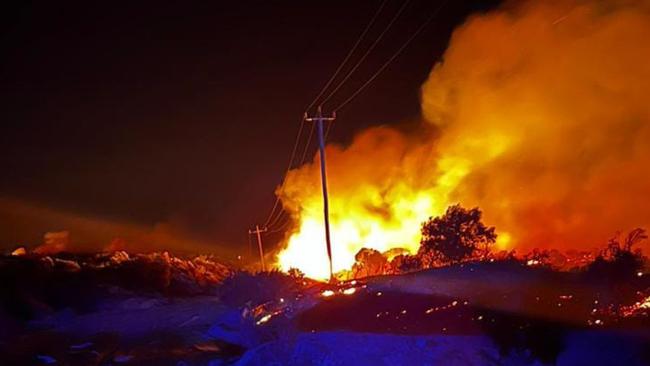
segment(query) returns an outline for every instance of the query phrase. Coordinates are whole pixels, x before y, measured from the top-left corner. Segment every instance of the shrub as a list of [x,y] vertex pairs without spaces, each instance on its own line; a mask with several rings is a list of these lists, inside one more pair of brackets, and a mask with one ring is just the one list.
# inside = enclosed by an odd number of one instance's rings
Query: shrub
[[422,262],[418,256],[402,254],[395,257],[390,263],[390,269],[392,273],[406,273],[418,271],[423,269]]
[[374,249],[362,248],[355,256],[355,263],[352,268],[352,274],[353,278],[359,278],[384,274],[388,268],[388,260],[382,253]]
[[624,242],[619,239],[620,234],[615,235],[612,239],[610,239],[607,246],[587,268],[587,274],[604,280],[615,281],[628,281],[634,279],[639,271],[644,267],[644,258],[640,249],[633,250],[634,245],[648,238],[644,229],[638,228],[629,232]]

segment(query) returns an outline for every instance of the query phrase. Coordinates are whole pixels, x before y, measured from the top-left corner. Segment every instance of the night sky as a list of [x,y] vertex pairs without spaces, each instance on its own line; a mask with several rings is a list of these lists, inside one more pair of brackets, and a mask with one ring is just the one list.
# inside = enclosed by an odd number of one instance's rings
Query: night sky
[[[251,224],[264,220],[274,200],[273,191],[284,171],[302,113],[355,41],[378,6],[380,1],[346,1],[122,2],[64,2],[44,1],[5,6],[2,17],[0,72],[2,122],[0,128],[0,203],[0,247],[8,248],[19,243],[38,244],[45,231],[70,230],[74,239],[75,229],[46,219],[8,218],[17,202],[76,215],[145,226],[171,222],[200,240],[237,251],[246,244],[246,231]],[[419,116],[419,88],[446,47],[451,30],[472,12],[489,9],[496,1],[452,1],[391,66],[365,91],[340,113],[330,141],[345,143],[363,127],[380,124],[416,124]],[[412,0],[398,21],[346,86],[333,98],[332,107],[347,97],[401,45],[439,3],[435,1]],[[376,36],[402,2],[390,0],[369,40]]]

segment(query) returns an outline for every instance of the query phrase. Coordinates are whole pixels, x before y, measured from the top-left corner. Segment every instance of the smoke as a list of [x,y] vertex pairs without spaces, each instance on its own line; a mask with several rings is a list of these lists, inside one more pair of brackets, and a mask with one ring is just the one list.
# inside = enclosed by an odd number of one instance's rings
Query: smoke
[[59,253],[68,250],[70,240],[68,231],[62,231],[58,232],[46,232],[44,235],[44,243],[33,249],[34,253],[47,255]]
[[[540,1],[508,2],[497,10],[472,17],[455,30],[441,62],[435,65],[422,88],[422,113],[425,121],[419,133],[407,135],[385,126],[362,131],[348,147],[328,145],[328,170],[332,202],[331,209],[336,268],[348,268],[357,250],[364,246],[382,250],[400,246],[413,250],[418,245],[420,223],[428,217],[438,215],[451,203],[481,207],[486,222],[497,227],[500,248],[528,250],[532,248],[587,249],[603,245],[616,231],[641,226],[650,227],[650,126],[650,1]],[[307,269],[305,256],[320,255],[322,209],[317,161],[292,171],[278,191],[284,206],[298,222],[296,231],[289,236],[286,249],[279,256],[280,266]],[[318,264],[308,263],[323,269],[323,255]]]
[[484,209],[486,219],[517,239],[517,245],[525,247],[584,247],[602,242],[616,231],[650,224],[650,175],[647,170],[650,162],[650,96],[650,47],[646,44],[650,33],[650,1],[530,1],[470,19],[454,33],[443,61],[435,66],[422,90],[422,106],[425,119],[443,129],[442,137],[436,144],[443,157],[465,161],[469,171],[453,192],[452,199],[469,206],[478,205]]
[[0,196],[0,250],[12,249],[19,246],[31,247],[37,253],[50,254],[62,251],[83,252],[126,250],[134,252],[150,252],[164,250],[179,254],[218,253],[224,257],[234,257],[235,253],[223,243],[203,239],[192,233],[178,220],[170,220],[152,225],[133,223],[74,213],[12,198]]

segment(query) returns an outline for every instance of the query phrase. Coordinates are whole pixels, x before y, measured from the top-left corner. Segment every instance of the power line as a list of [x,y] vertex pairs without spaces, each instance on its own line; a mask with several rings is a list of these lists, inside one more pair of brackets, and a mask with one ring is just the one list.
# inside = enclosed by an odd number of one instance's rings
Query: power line
[[300,162],[300,164],[304,163],[305,160],[312,140],[313,134],[315,129],[314,124],[311,124],[310,133],[309,132],[309,137],[305,146]]
[[[294,145],[292,150],[287,168],[284,173],[282,177],[282,182],[285,179],[293,164],[297,150],[304,125],[304,119],[305,118],[301,119],[299,128],[295,140]],[[280,199],[277,195],[272,208],[265,222],[262,226],[266,227],[269,223],[275,212],[278,206]]]
[[[349,103],[365,89],[370,84],[400,55],[403,51],[426,27],[437,15],[443,7],[447,4],[448,0],[443,0],[440,4],[434,11],[417,29],[387,61],[363,84],[351,95],[334,109],[333,112],[337,112]],[[332,127],[333,123],[330,123],[325,135],[326,139]]]
[[306,109],[306,112],[314,106],[318,100],[325,92],[329,87],[338,75],[350,58],[354,53],[362,40],[375,22],[381,12],[386,4],[387,0],[383,0],[371,19],[357,39],[353,46],[339,65],[333,74],[320,91],[314,99],[308,106]]
[[384,29],[378,36],[375,40],[358,61],[333,90],[327,96],[320,104],[322,105],[326,103],[345,83],[358,68],[390,29],[395,22],[399,17],[403,11],[410,2],[410,0],[406,0],[399,9]]
[[[339,65],[333,74],[306,109],[307,111],[312,108],[333,82],[354,53],[363,39],[377,19],[388,1],[384,0],[377,9],[371,19],[357,39],[353,46]],[[277,217],[273,218],[278,207],[280,199],[280,197],[276,195],[276,199],[268,216],[263,226],[266,227],[273,226],[282,215],[283,211],[281,210]],[[298,131],[287,169],[283,175],[282,182],[285,179],[293,164],[297,147],[299,145],[299,141],[304,125],[304,117],[300,124],[299,131]],[[314,132],[314,126],[312,124],[308,138],[299,164],[304,163]]]
[[[446,4],[449,0],[444,0],[426,20],[384,64],[351,95],[336,107],[333,112],[337,112],[353,100],[379,76],[426,27]],[[336,93],[349,79],[352,75],[361,65],[390,29],[410,2],[410,0],[406,0],[400,7],[397,12],[391,19],[387,25],[361,57],[337,85],[325,98],[320,104],[322,105],[331,99]],[[327,90],[347,63],[358,47],[365,36],[374,24],[385,6],[387,0],[384,0],[380,5],[348,53],[336,69],[334,73],[306,109],[307,111],[314,106],[318,100]],[[280,196],[276,196],[274,204],[263,226],[267,228],[272,227],[286,214],[282,209],[275,215],[280,201]],[[303,129],[304,129],[304,118],[300,121],[300,126],[294,144],[287,168],[283,176],[282,181],[285,179],[293,164],[299,144]],[[314,125],[311,125],[310,132],[300,160],[300,164],[304,163],[310,146],[314,131]],[[324,138],[328,138],[333,123],[331,122],[328,126]]]
[[[298,163],[298,166],[301,166],[305,161],[310,150],[311,143],[315,130],[315,124],[311,124],[309,133],[304,148],[302,152],[301,157]],[[271,228],[275,226],[277,222],[285,216],[286,216],[286,212],[283,210],[279,210],[277,215],[267,226]],[[276,202],[279,202],[279,197],[280,196],[276,197]],[[286,175],[285,178],[286,180]]]
[[[301,157],[298,163],[298,166],[301,166],[306,160],[314,133],[315,128],[315,124],[311,124],[309,133],[304,148],[302,152]],[[276,217],[272,219],[270,223],[267,220],[267,227],[274,227],[278,220],[284,217],[287,213],[283,210],[279,210]],[[277,196],[274,206],[276,207],[280,200],[280,196]],[[286,179],[287,171],[284,176],[283,181]]]
[[267,218],[264,225],[262,226],[267,226],[269,222],[274,215],[277,208],[280,200],[278,196],[277,195],[273,205],[268,217]]
[[269,235],[271,233],[275,233],[283,231],[286,229],[291,221],[291,220],[287,218],[279,227],[273,230],[268,231]]
[[[284,210],[280,209],[277,214],[275,218],[272,220],[271,221],[267,227],[270,228],[274,228],[278,221],[282,219],[286,214]],[[279,201],[279,198],[278,199]]]
[[[359,45],[374,23],[386,4],[387,0],[384,0],[379,6],[370,20],[348,53],[327,82],[305,110],[308,110],[315,105],[318,100],[325,92],[336,78],[350,58],[354,53]],[[283,182],[287,174],[291,170],[300,138],[305,122],[304,117],[300,122],[300,127],[296,136],[296,138],[287,169],[282,177]],[[280,202],[280,197],[277,195],[275,201],[263,226],[267,227],[267,225],[273,226],[279,217],[281,217],[283,211],[281,210],[279,215],[270,223]],[[312,124],[306,144],[299,164],[303,164],[314,132],[314,128]]]
[[336,112],[346,105],[351,101],[360,93],[386,69],[401,53],[424,29],[435,17],[446,4],[449,0],[444,0],[426,20],[407,40],[369,79],[354,93],[332,111]]

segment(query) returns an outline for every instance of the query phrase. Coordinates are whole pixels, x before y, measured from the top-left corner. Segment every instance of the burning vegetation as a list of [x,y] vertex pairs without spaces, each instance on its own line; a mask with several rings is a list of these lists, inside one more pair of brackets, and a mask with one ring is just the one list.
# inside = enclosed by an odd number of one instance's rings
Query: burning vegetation
[[[547,2],[541,1],[510,2],[496,11],[470,17],[462,26],[456,29],[441,62],[435,65],[422,89],[421,102],[424,121],[418,131],[409,134],[387,126],[370,128],[358,134],[349,146],[331,144],[327,147],[334,271],[350,270],[361,247],[383,252],[400,247],[415,255],[420,241],[420,224],[430,216],[441,216],[447,207],[458,202],[467,207],[482,207],[486,224],[496,226],[500,233],[495,245],[497,250],[589,250],[617,230],[650,225],[650,206],[644,197],[650,196],[650,180],[646,168],[650,154],[650,111],[648,102],[650,71],[650,49],[643,46],[650,31],[650,6],[647,1],[608,0]],[[291,171],[277,192],[285,209],[292,215],[296,227],[289,232],[277,261],[283,270],[296,267],[312,278],[328,278],[328,268],[322,226],[318,157],[313,162]]]
[[[119,251],[110,254],[84,255],[60,254],[49,256],[21,251],[1,259],[0,272],[4,283],[14,283],[15,287],[4,288],[3,312],[30,321],[31,327],[61,327],[70,333],[80,321],[82,331],[69,341],[70,345],[58,342],[49,347],[33,345],[40,338],[20,338],[23,343],[32,345],[4,350],[16,360],[23,360],[35,350],[47,350],[45,356],[65,361],[82,354],[95,360],[127,360],[119,362],[160,362],[164,359],[206,360],[213,357],[237,361],[247,349],[254,351],[302,335],[331,331],[418,336],[453,335],[468,337],[490,337],[504,358],[527,351],[527,359],[553,363],[566,349],[570,334],[591,329],[625,332],[644,331],[649,324],[650,276],[645,275],[648,261],[635,247],[647,238],[643,230],[634,230],[623,238],[615,237],[587,266],[561,271],[552,264],[549,253],[536,251],[525,257],[487,252],[484,246],[494,241],[493,230],[482,224],[479,210],[452,206],[444,216],[427,220],[421,245],[426,248],[413,255],[398,254],[391,258],[373,249],[363,249],[358,253],[351,274],[361,279],[329,284],[310,280],[296,269],[287,274],[278,271],[254,273],[236,271],[204,256],[184,259],[161,253],[135,255]],[[148,345],[139,348],[119,340],[146,325],[162,323],[183,336],[167,346]],[[93,333],[107,328],[116,330],[108,344]],[[138,321],[124,322],[132,311],[137,312]],[[200,343],[191,334],[198,331],[205,335]],[[117,307],[116,311],[104,313],[105,306]]]
[[[650,33],[650,2],[620,0],[512,1],[495,11],[471,17],[454,33],[442,60],[434,66],[420,93],[423,119],[419,130],[409,133],[383,125],[360,132],[348,146],[328,145],[333,268],[338,282],[319,282],[330,276],[325,243],[318,159],[289,172],[276,193],[294,222],[277,256],[276,270],[253,273],[231,267],[210,256],[176,257],[166,252],[131,254],[121,250],[98,254],[66,254],[68,232],[48,233],[45,244],[30,252],[22,247],[0,258],[0,283],[4,284],[0,318],[26,334],[40,328],[80,337],[107,331],[126,335],[142,321],[143,335],[165,321],[163,331],[177,335],[183,345],[183,355],[208,352],[231,364],[284,364],[279,353],[295,363],[297,351],[319,349],[311,344],[301,348],[300,339],[329,333],[425,336],[462,336],[474,342],[488,337],[493,355],[478,346],[482,363],[517,364],[556,363],[575,334],[590,338],[596,331],[633,334],[635,360],[647,361],[648,330],[650,326],[650,280],[648,261],[641,248],[648,248],[646,227],[650,227],[650,177],[646,168],[650,162],[650,82],[650,52],[644,45]],[[83,348],[99,364],[140,361],[133,350],[123,353],[115,343],[100,353],[92,342],[67,345],[61,359]],[[426,356],[455,338],[420,340]],[[10,331],[2,330],[9,340],[0,349],[14,349]],[[605,241],[612,232],[634,228]],[[459,353],[470,352],[464,340]],[[121,319],[113,329],[105,324]],[[19,351],[13,360],[26,360]],[[602,251],[592,248],[606,242]],[[123,310],[131,317],[118,317]]]

